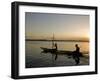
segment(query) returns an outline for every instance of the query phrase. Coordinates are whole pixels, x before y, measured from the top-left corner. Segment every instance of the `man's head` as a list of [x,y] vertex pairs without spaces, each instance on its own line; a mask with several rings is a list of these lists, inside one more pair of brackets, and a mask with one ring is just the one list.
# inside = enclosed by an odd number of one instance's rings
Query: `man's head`
[[78,44],[75,44],[75,47],[78,47]]

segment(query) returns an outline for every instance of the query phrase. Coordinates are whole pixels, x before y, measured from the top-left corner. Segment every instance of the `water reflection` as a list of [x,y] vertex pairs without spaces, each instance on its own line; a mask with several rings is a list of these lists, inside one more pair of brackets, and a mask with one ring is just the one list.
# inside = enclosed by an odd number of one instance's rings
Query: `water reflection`
[[[61,54],[57,55],[57,54],[50,53],[46,52],[48,53],[43,52],[40,48],[41,46],[44,47],[52,48],[51,42],[39,41],[26,41],[26,47],[25,45],[26,49],[25,51],[26,55],[26,58],[25,56],[26,60],[26,68],[30,68],[43,67],[48,67],[63,66],[74,66],[75,64],[73,57],[72,59],[71,56]],[[89,51],[89,42],[57,42],[58,46],[58,50],[68,50],[72,51],[76,49],[75,48],[74,46],[76,43],[79,44],[80,48],[81,48],[80,50],[81,52],[85,51]],[[81,58],[80,66],[81,65],[88,65],[89,63],[89,56],[87,53],[88,57],[86,58]]]

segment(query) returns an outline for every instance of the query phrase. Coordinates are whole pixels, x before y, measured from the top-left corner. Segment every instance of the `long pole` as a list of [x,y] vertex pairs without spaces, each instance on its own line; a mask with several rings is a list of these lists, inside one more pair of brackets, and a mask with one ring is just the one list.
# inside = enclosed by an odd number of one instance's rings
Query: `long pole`
[[[52,50],[54,46],[54,35],[53,33],[52,42]],[[54,65],[54,62],[53,57],[54,57],[52,53],[52,65]]]

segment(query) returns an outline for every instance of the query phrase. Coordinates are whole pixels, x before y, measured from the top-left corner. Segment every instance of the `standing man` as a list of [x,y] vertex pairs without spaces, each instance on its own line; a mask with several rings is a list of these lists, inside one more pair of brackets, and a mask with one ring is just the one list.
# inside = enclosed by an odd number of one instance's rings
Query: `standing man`
[[56,52],[58,49],[57,42],[56,44],[55,42],[55,46]]
[[75,48],[77,49],[73,52],[73,57],[76,63],[77,66],[80,62],[79,53],[80,55],[80,49],[78,45],[79,44],[75,44]]

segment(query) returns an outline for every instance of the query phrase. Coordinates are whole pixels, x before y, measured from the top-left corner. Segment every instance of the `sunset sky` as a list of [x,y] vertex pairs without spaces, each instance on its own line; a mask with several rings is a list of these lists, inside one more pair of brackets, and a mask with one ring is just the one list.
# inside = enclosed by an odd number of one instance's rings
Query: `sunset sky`
[[63,39],[61,40],[88,40],[89,38],[89,15],[82,15],[66,14],[61,14],[45,13],[38,13],[26,12],[25,15],[25,33],[26,39],[51,39],[54,33],[55,37],[55,39],[59,40]]

